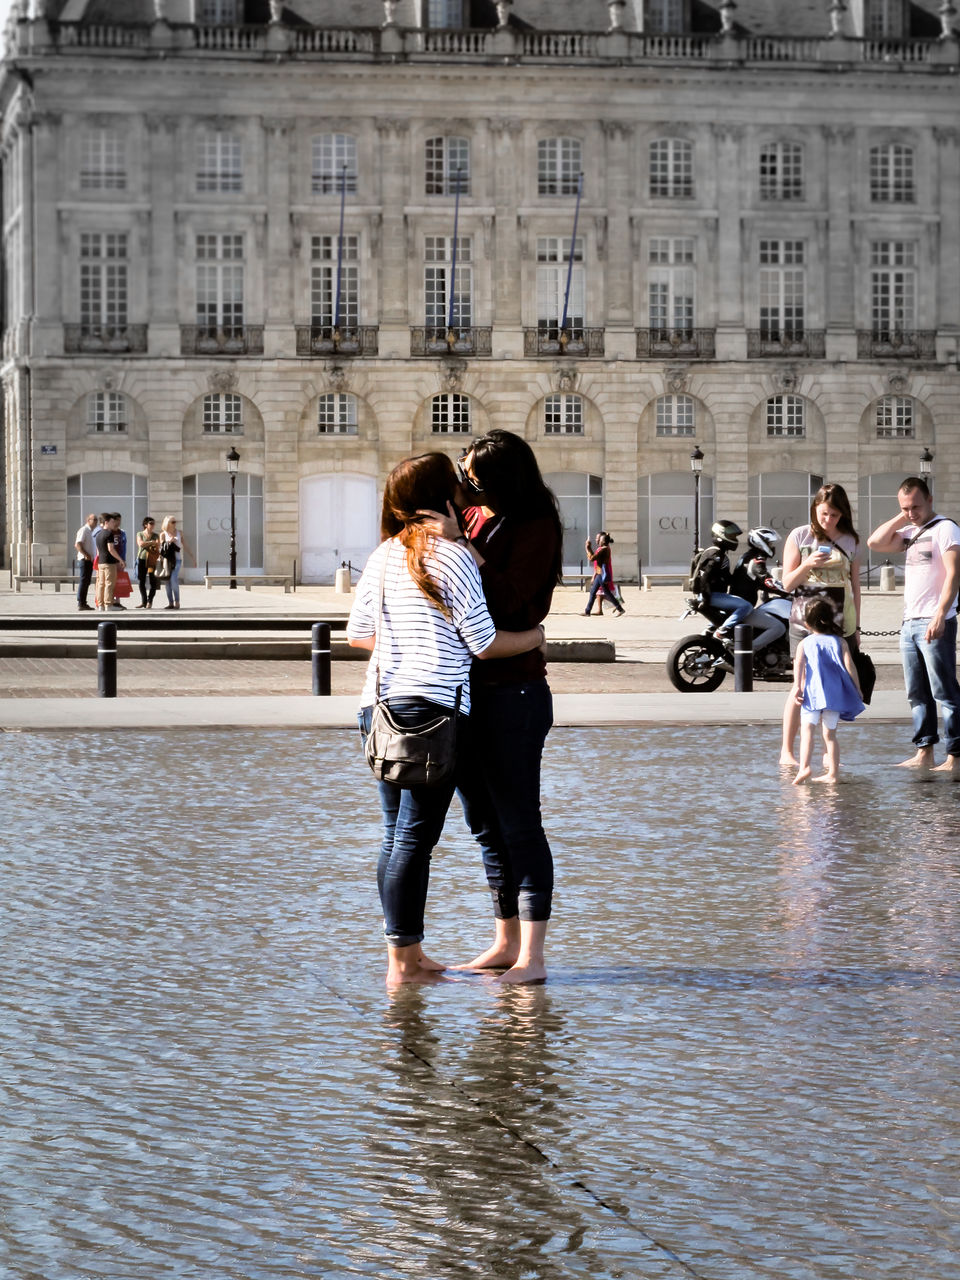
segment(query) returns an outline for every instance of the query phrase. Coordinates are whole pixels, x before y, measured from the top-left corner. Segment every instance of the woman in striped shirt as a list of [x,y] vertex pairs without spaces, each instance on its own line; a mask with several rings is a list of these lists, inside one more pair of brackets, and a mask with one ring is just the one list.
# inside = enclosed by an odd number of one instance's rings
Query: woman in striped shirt
[[[413,726],[455,707],[459,688],[463,729],[470,710],[470,671],[472,658],[503,658],[535,649],[544,644],[541,625],[518,632],[498,632],[489,616],[479,572],[466,546],[436,538],[425,530],[420,512],[428,508],[445,510],[457,495],[457,475],[448,456],[432,452],[402,461],[389,475],[385,484],[381,521],[382,542],[364,568],[346,631],[350,645],[372,650],[358,716],[362,738],[369,732],[379,666],[380,695],[399,724]],[[440,836],[455,784],[453,779],[441,786],[404,788],[390,782],[378,782],[384,827],[377,874],[388,952],[387,985],[430,980],[444,967],[423,956],[424,916],[431,852]],[[380,576],[383,580],[383,605],[380,613]]]

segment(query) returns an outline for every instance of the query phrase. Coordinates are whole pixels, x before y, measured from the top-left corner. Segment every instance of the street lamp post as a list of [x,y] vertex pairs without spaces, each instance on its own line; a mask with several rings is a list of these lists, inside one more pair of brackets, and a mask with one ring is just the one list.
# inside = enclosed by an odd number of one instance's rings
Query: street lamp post
[[926,445],[921,455],[920,462],[920,473],[922,478],[926,479],[932,474],[932,464],[934,456]]
[[700,515],[700,485],[704,454],[696,445],[690,456],[690,464],[694,479],[695,488],[694,499],[694,556],[699,552]]
[[235,447],[231,447],[230,451],[226,455],[226,466],[230,479],[231,488],[230,499],[230,557],[229,561],[230,589],[236,589],[237,554],[235,492],[236,486],[236,478],[239,466],[240,456]]

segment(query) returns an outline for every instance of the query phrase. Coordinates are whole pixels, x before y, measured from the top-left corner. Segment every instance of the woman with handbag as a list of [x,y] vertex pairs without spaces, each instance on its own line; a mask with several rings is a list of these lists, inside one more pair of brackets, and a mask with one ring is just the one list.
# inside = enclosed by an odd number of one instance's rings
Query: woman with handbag
[[158,577],[163,581],[168,601],[165,609],[180,609],[180,599],[179,576],[185,549],[189,552],[186,542],[178,528],[176,518],[168,515],[162,522],[161,529],[159,555],[166,563],[159,571]]
[[[498,631],[489,615],[477,566],[466,548],[428,534],[419,512],[428,507],[443,510],[457,495],[457,476],[450,458],[437,452],[402,461],[385,482],[381,521],[382,542],[365,565],[346,631],[350,645],[372,651],[358,717],[364,745],[384,704],[393,723],[401,732],[453,717],[460,750],[471,707],[470,672],[472,659],[505,658],[543,645],[543,628],[537,625],[512,634]],[[453,770],[439,782],[409,785],[386,779],[381,772],[378,786],[384,826],[377,876],[388,954],[387,985],[435,980],[443,967],[423,956],[424,917],[431,853],[439,838],[457,780]]]
[[[859,651],[861,557],[859,536],[855,530],[848,496],[841,485],[825,483],[815,494],[810,507],[810,524],[793,529],[784,543],[782,583],[785,590],[795,592],[790,622],[790,649],[794,655],[801,640],[810,633],[804,622],[805,606],[816,596],[827,599],[833,606],[837,630],[849,644],[855,660]],[[788,694],[784,711],[781,753],[779,762],[782,767],[797,767],[794,746],[800,722],[800,708],[794,697]]]
[[157,590],[156,568],[159,558],[160,537],[156,530],[156,523],[153,517],[147,516],[143,519],[142,528],[137,534],[137,574],[141,602],[136,608],[150,609]]
[[[544,939],[552,909],[553,855],[542,824],[540,797],[541,760],[546,738],[554,720],[543,652],[530,652],[511,659],[474,665],[472,691],[474,700],[472,749],[462,774],[460,794],[467,823],[480,846],[493,905],[495,932],[493,944],[464,968],[505,970],[500,979],[504,984],[545,981]],[[519,435],[498,428],[481,437],[460,457],[459,470],[468,501],[464,519],[490,611],[498,627],[533,626],[548,616],[554,588],[562,579],[563,532],[556,499],[543,480],[533,449]],[[455,511],[433,512],[432,529],[450,539],[461,537]]]

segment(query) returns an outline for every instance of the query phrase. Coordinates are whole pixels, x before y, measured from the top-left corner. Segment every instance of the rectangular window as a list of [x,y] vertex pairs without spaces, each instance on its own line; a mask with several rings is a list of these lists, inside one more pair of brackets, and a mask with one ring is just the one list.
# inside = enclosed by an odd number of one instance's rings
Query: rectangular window
[[881,439],[892,439],[915,438],[914,410],[913,397],[885,396],[878,402],[876,415],[877,437]]
[[[311,238],[311,324],[315,327],[330,327],[335,323],[338,265],[338,235],[318,235]],[[357,327],[359,319],[359,236],[352,234],[343,237],[340,277],[339,324],[346,327]]]
[[804,401],[801,396],[781,395],[770,398],[767,402],[767,437],[803,437],[805,433]]
[[464,14],[464,0],[426,0],[426,25],[432,29],[459,29],[465,27]]
[[354,395],[347,393],[327,393],[319,396],[318,419],[318,430],[320,434],[338,434],[357,435],[357,400]]
[[691,238],[677,238],[657,237],[651,239],[649,247],[648,294],[650,327],[660,340],[668,340],[674,333],[690,338],[694,324],[695,270],[689,265],[694,262],[695,241]]
[[92,393],[88,396],[87,407],[87,426],[98,433],[125,433],[127,429],[126,398],[122,393],[101,391]]
[[544,401],[544,434],[561,435],[565,434],[582,435],[584,430],[583,421],[583,400],[579,395],[567,394],[554,394],[546,397]]
[[542,196],[577,195],[582,169],[582,149],[580,140],[571,138],[549,138],[538,141],[538,194]]
[[[564,310],[571,239],[556,237],[539,237],[537,241],[537,306],[538,328],[543,331],[556,331],[560,325]],[[585,277],[583,263],[583,241],[579,236],[574,247],[573,268],[570,274],[570,286],[566,312],[568,328],[582,329],[585,322]]]
[[695,406],[693,397],[686,395],[669,395],[659,397],[656,404],[656,433],[657,437],[680,436],[693,436],[695,432]]
[[229,338],[242,337],[244,320],[244,238],[242,234],[200,234],[196,238],[197,325],[213,338],[219,334]]
[[762,340],[774,342],[793,341],[803,338],[805,322],[805,246],[803,241],[763,239],[759,247],[760,332]]
[[243,429],[242,412],[242,396],[231,393],[214,394],[205,395],[203,405],[203,433],[208,434],[241,434]]
[[104,129],[95,129],[82,134],[80,150],[80,186],[82,190],[126,190],[125,144],[123,136],[114,130]]
[[196,191],[217,193],[243,192],[243,154],[242,141],[239,135],[220,131],[201,131],[197,138],[197,150]]
[[98,331],[103,327],[123,328],[128,324],[127,233],[80,233],[80,297],[81,323],[87,331]]
[[694,195],[693,172],[693,148],[690,142],[680,139],[660,139],[650,143],[650,169],[649,173],[650,195],[654,197],[689,198]]
[[241,23],[241,0],[198,0],[197,22],[201,24],[219,25],[228,24],[235,25]]
[[[424,250],[424,279],[425,325],[434,328],[446,328],[450,304],[449,289],[454,237],[426,236]],[[453,293],[453,326],[468,329],[472,324],[472,237],[457,237],[457,259]]]
[[684,31],[684,7],[683,0],[645,0],[644,9],[644,31],[654,34],[678,34]]
[[759,191],[761,200],[781,201],[802,200],[804,195],[803,168],[803,149],[801,145],[790,143],[772,143],[762,147],[760,152]]
[[898,144],[870,148],[870,198],[873,203],[911,203],[915,202],[914,153],[911,147]]
[[458,189],[461,195],[470,195],[470,152],[468,139],[457,137],[436,137],[425,140],[425,190],[427,195],[455,195]]
[[357,156],[356,139],[352,135],[332,133],[315,136],[312,141],[312,164],[311,187],[313,194],[339,194],[342,186],[346,194],[357,193]]
[[886,38],[901,38],[904,33],[904,0],[864,0],[864,36],[869,39]]
[[469,396],[453,393],[435,396],[432,403],[432,429],[433,433],[469,434],[471,430]]
[[874,339],[888,341],[893,337],[914,329],[916,322],[916,243],[909,241],[876,241],[871,244],[871,322]]

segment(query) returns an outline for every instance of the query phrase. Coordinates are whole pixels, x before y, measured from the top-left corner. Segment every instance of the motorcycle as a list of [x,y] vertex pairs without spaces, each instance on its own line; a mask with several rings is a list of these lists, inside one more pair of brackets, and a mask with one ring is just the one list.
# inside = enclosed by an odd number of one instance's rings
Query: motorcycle
[[[710,606],[703,595],[687,597],[687,607],[680,620],[695,614],[701,614],[710,623],[704,632],[687,636],[676,642],[669,652],[666,663],[668,676],[674,687],[682,692],[712,692],[721,685],[728,671],[733,671],[733,648],[714,634],[730,611]],[[754,679],[770,681],[790,681],[793,677],[793,662],[790,654],[788,634],[792,595],[772,579],[764,580],[762,600],[745,622],[754,628],[754,637],[762,643],[754,645],[753,666]]]

